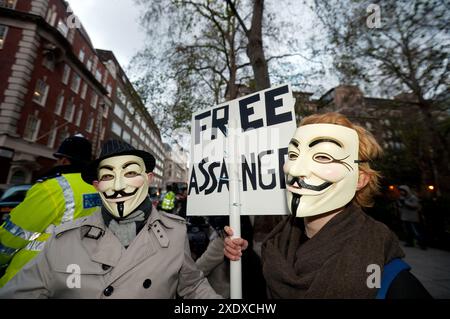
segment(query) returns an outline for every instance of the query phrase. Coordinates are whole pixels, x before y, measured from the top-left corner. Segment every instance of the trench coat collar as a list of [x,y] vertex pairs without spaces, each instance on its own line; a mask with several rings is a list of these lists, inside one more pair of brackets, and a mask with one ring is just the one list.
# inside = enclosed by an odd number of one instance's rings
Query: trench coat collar
[[[122,246],[114,234],[106,226],[101,213],[101,209],[98,209],[97,211],[85,219],[81,225],[81,237],[84,241],[86,236],[91,231],[95,233],[100,232],[102,235],[96,240],[98,240],[97,244],[84,245],[88,252],[92,261],[107,265],[114,267],[118,265],[121,256],[125,254],[127,250]],[[137,236],[146,231],[149,232],[153,232],[157,238],[158,242],[161,247],[166,248],[169,246],[169,239],[167,234],[161,226],[167,229],[171,229],[175,227],[176,221],[166,216],[153,207],[152,206],[152,211],[146,222],[146,224]],[[134,261],[137,263],[155,253],[154,248],[151,244],[147,249],[142,250],[141,258]]]

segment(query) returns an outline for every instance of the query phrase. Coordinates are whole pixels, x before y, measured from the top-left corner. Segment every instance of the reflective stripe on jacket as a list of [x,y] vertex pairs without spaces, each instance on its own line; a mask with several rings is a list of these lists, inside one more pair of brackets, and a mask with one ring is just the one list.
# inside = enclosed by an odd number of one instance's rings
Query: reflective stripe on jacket
[[17,272],[43,249],[45,242],[50,236],[56,226],[93,213],[97,207],[102,203],[94,187],[85,183],[81,178],[81,173],[71,173],[58,176],[35,184],[27,193],[25,200],[12,211],[7,219],[0,228],[0,266],[7,267],[4,275],[0,280],[0,287],[4,286]]

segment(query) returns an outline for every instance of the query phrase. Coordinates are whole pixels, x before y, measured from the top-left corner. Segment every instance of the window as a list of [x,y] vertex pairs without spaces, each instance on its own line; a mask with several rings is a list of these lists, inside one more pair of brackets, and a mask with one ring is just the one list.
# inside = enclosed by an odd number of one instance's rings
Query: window
[[55,140],[56,142],[57,130],[57,122],[55,121],[53,125],[52,129],[49,135],[47,145],[50,148],[54,148]]
[[124,114],[124,112],[122,108],[117,104],[116,104],[114,108],[114,114],[118,117],[123,120]]
[[85,83],[84,82],[81,93],[81,98],[84,100],[86,98],[87,90],[87,84]]
[[129,116],[125,116],[125,121],[124,121],[126,126],[131,128],[132,126],[132,122]]
[[27,121],[25,129],[23,138],[30,141],[34,142],[37,138],[40,127],[41,121],[37,116],[38,115],[29,115]]
[[61,145],[61,144],[64,140],[70,136],[70,134],[68,130],[67,125],[61,132],[61,134],[59,136],[57,145]]
[[108,83],[107,88],[108,96],[111,97],[112,95],[112,86],[109,84]]
[[119,100],[124,104],[122,105],[126,105],[126,98],[121,89],[118,86],[117,91],[117,96]]
[[97,108],[98,96],[95,92],[92,92],[91,100],[90,102],[91,108],[92,106],[95,110]]
[[0,0],[0,7],[6,7],[4,8],[14,9],[16,4],[16,0]]
[[86,127],[86,131],[90,133],[92,133],[94,125],[94,115],[95,114],[91,113],[88,119]]
[[67,85],[70,77],[70,73],[71,71],[70,67],[66,64],[64,67],[63,78],[62,77],[62,82]]
[[74,103],[73,98],[72,98],[67,105],[66,108],[64,116],[64,120],[65,118],[68,122],[72,122],[73,120],[74,115],[75,111],[75,107]]
[[89,60],[88,60],[86,65],[88,70],[91,71],[93,63],[91,59]]
[[82,49],[80,49],[79,56],[79,60],[83,63],[84,63],[85,55],[85,51]]
[[133,128],[133,132],[137,135],[139,136],[140,135],[140,131],[137,123],[136,123]]
[[83,107],[81,106],[77,113],[76,121],[75,124],[76,126],[80,126],[83,112]]
[[120,137],[122,133],[122,129],[120,125],[117,122],[113,121],[112,124],[112,132],[119,136]]
[[122,138],[125,142],[130,143],[131,139],[131,138],[130,134],[126,131],[124,129],[123,133]]
[[62,91],[61,94],[58,96],[56,105],[55,110],[55,114],[57,115],[61,115],[63,106],[64,104],[64,95]]
[[100,71],[98,70],[96,70],[95,74],[95,78],[100,82],[102,81],[102,75]]
[[4,25],[0,25],[0,49],[2,49],[3,48],[7,33],[8,29],[8,27]]
[[69,29],[65,23],[61,20],[60,19],[57,26],[57,30],[65,37],[67,37]]
[[49,86],[43,81],[44,80],[38,79],[35,90],[33,96],[33,101],[37,103],[42,106],[45,106],[49,90]]
[[81,83],[81,79],[79,75],[78,74],[74,72],[72,77],[72,81],[71,88],[73,92],[78,94],[80,87]]

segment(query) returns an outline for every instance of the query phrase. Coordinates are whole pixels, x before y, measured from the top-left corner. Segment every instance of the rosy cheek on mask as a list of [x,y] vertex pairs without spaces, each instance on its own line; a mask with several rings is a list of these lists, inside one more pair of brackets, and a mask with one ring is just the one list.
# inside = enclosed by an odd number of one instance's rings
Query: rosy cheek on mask
[[98,184],[98,188],[100,192],[106,192],[106,191],[111,189],[113,187],[113,183],[110,181],[100,181]]
[[127,180],[127,184],[134,187],[139,188],[143,185],[145,181],[143,176],[140,175],[135,177],[129,178]]
[[342,166],[342,164],[333,163],[331,164],[317,164],[322,166],[316,166],[315,173],[315,175],[322,179],[326,181],[335,183],[341,180],[346,176],[348,172],[345,167]]

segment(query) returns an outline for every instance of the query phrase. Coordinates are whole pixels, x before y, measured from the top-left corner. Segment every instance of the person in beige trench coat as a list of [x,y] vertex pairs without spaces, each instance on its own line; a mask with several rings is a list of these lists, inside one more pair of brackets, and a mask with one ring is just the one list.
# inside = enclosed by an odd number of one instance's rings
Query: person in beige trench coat
[[120,141],[108,141],[104,145],[99,159],[93,162],[82,175],[84,180],[93,184],[98,190],[104,206],[92,215],[56,228],[51,239],[47,242],[43,251],[5,286],[0,291],[0,298],[87,298],[91,299],[126,298],[150,298],[169,299],[179,296],[183,298],[222,298],[211,287],[207,280],[191,258],[185,220],[177,216],[157,211],[148,199],[148,185],[154,165],[154,157],[147,152],[135,150],[132,146]]

